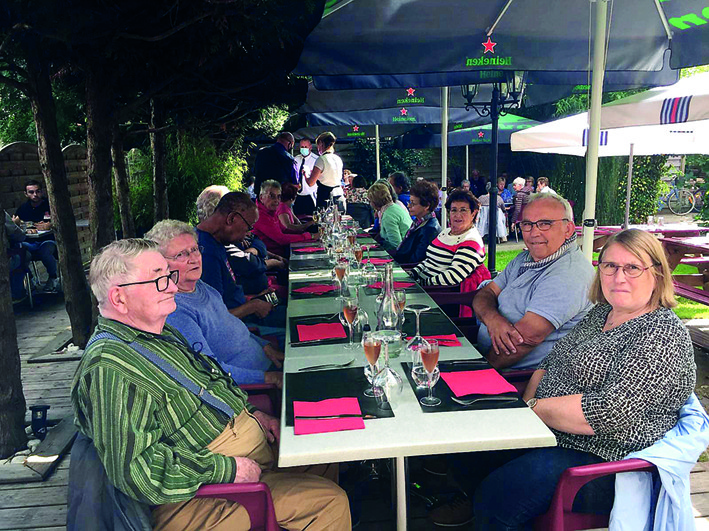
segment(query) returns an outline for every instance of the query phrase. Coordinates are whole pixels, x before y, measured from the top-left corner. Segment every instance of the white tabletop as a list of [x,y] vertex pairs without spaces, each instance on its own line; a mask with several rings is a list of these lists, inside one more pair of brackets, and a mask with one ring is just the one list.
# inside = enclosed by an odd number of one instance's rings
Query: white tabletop
[[[492,409],[487,410],[424,413],[405,375],[401,361],[411,361],[404,352],[401,357],[391,360],[391,366],[404,380],[404,391],[392,401],[395,417],[365,420],[366,429],[320,434],[294,436],[293,426],[285,426],[285,406],[282,413],[279,466],[283,467],[365,459],[388,458],[492,450],[553,446],[557,443],[552,433],[529,408]],[[296,372],[299,368],[322,363],[342,363],[354,358],[353,367],[362,367],[366,364],[362,349],[347,351],[343,345],[327,345],[290,347],[289,326],[287,326],[285,372]],[[333,297],[289,300],[288,316],[332,314],[340,310],[339,302]],[[482,357],[466,338],[460,337],[462,347],[441,347],[440,360],[467,359]],[[311,272],[290,274],[290,281],[322,280],[330,276],[329,269]],[[426,293],[407,294],[407,304],[423,303],[433,308],[438,307]],[[369,314],[370,322],[376,319],[374,309],[375,297],[362,295],[360,303]],[[402,278],[406,274],[397,268],[396,278]],[[413,312],[406,312],[406,319],[414,319]],[[287,377],[284,383],[285,398]],[[424,323],[425,313],[420,317]]]

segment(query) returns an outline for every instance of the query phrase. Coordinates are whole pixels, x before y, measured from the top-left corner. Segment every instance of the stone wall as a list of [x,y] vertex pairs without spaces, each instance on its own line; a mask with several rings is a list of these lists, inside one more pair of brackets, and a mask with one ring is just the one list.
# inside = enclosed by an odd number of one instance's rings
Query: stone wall
[[[0,148],[0,207],[12,214],[26,199],[24,188],[26,182],[33,179],[43,183],[44,181],[39,162],[37,146],[26,142],[15,142]],[[89,205],[88,194],[87,167],[87,152],[85,147],[77,145],[70,145],[63,149],[72,205],[77,222],[81,220],[88,220]],[[88,226],[77,227],[82,255],[82,259],[86,261],[90,259],[90,232]]]

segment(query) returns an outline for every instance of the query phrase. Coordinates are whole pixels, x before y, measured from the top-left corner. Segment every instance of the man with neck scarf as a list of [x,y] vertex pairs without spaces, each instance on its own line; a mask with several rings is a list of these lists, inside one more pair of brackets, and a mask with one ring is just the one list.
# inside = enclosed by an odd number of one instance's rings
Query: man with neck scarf
[[496,369],[511,367],[518,369],[536,368],[559,339],[567,334],[584,316],[592,306],[587,296],[594,272],[591,263],[585,259],[577,245],[573,213],[568,201],[559,196],[550,194],[533,194],[526,205],[519,223],[527,249],[521,253],[491,282],[477,293],[474,299],[474,310],[481,324],[478,334],[478,345],[481,352]]

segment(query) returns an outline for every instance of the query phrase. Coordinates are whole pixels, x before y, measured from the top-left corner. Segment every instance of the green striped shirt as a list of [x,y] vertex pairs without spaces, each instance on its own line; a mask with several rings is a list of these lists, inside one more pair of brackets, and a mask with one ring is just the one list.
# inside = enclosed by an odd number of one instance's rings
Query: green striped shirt
[[110,332],[122,340],[103,339],[95,342],[85,352],[72,384],[71,398],[78,429],[92,440],[112,484],[136,500],[153,505],[183,501],[191,498],[202,484],[234,482],[237,464],[233,458],[213,453],[205,447],[224,430],[228,420],[223,413],[207,405],[127,344],[135,341],[162,358],[198,385],[229,405],[237,415],[245,408],[247,396],[208,356],[200,356],[214,371],[207,371],[182,343],[184,339],[175,329],[166,325],[161,336],[141,331],[116,321],[100,317],[96,331]]

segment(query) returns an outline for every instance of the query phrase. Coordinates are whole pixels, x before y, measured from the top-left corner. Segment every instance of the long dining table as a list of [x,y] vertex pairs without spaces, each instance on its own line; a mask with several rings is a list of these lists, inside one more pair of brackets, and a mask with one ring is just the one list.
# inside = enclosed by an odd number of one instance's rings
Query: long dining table
[[[291,343],[298,338],[291,337],[291,319],[319,315],[333,316],[340,311],[340,302],[331,294],[303,298],[289,297],[286,339],[279,467],[285,467],[375,459],[392,459],[395,465],[392,480],[395,484],[397,530],[407,529],[407,486],[406,461],[408,457],[467,452],[544,447],[556,445],[555,437],[546,425],[527,407],[506,407],[452,411],[424,412],[408,380],[402,363],[412,361],[403,348],[400,357],[391,359],[391,367],[404,380],[403,392],[389,398],[394,417],[365,419],[365,429],[303,435],[295,435],[293,425],[287,425],[287,415],[289,396],[289,377],[314,373],[299,371],[304,368],[324,364],[344,364],[353,360],[348,366],[363,370],[366,362],[362,347],[347,351],[344,344],[318,344],[298,345]],[[298,248],[317,247],[319,243],[308,242],[292,246],[289,279],[289,294],[294,285],[302,286],[304,282],[322,283],[331,281],[331,269],[322,251],[298,252]],[[440,362],[455,360],[481,360],[482,356],[465,337],[458,337],[462,346],[440,347]],[[368,314],[373,330],[376,326],[376,294],[361,288],[359,304]],[[406,304],[424,304],[435,310],[438,306],[425,291],[415,286],[407,296]],[[395,280],[407,280],[407,273],[395,264]],[[371,251],[372,258],[388,256],[383,250]],[[375,244],[372,239],[361,239],[358,244]],[[428,311],[421,314],[422,328],[426,321]],[[414,319],[414,314],[406,311],[406,319]],[[445,385],[441,379],[436,386]]]

